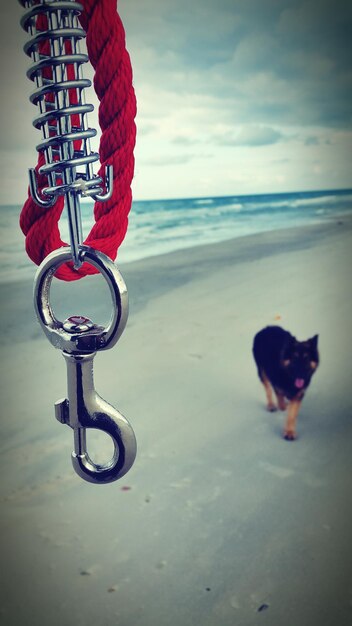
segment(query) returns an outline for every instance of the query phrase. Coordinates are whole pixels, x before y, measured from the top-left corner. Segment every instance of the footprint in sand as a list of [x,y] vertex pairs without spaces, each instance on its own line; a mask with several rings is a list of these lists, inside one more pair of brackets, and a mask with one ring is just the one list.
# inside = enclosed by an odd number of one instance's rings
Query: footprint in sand
[[240,608],[240,604],[238,599],[235,595],[231,597],[230,602],[230,606],[234,609],[238,609]]
[[82,568],[79,573],[80,573],[80,576],[91,576],[95,574],[98,569],[99,571],[99,566],[97,565],[93,565],[87,568]]
[[279,478],[287,478],[293,475],[294,471],[288,468],[277,466],[274,465],[267,462],[260,462],[260,467],[261,467],[266,471],[278,477]]

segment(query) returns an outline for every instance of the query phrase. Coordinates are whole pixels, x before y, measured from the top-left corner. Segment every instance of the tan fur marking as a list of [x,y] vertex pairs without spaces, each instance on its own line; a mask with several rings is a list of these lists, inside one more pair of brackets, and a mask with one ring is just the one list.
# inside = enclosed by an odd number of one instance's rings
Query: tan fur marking
[[275,394],[276,395],[279,409],[282,411],[286,410],[287,405],[286,404],[285,397],[283,393],[277,389],[274,388]]
[[296,398],[290,401],[288,406],[287,417],[284,432],[284,437],[291,440],[295,439],[296,435],[296,421],[301,404],[302,400]]

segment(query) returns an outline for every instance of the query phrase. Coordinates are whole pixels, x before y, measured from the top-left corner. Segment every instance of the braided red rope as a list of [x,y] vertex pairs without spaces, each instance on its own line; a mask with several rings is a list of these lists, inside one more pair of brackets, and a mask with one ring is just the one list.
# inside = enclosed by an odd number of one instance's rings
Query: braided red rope
[[[136,137],[136,128],[134,120],[136,113],[136,100],[132,82],[132,70],[129,55],[125,46],[125,34],[122,22],[116,10],[116,0],[81,0],[84,9],[80,17],[80,21],[87,34],[86,40],[89,59],[95,71],[94,82],[95,90],[100,101],[99,112],[99,121],[102,132],[99,149],[101,165],[98,175],[103,175],[106,164],[113,164],[114,182],[112,198],[105,202],[96,202],[94,208],[95,223],[84,243],[104,253],[112,259],[116,258],[117,250],[126,234],[132,199],[131,185],[134,171],[134,158],[133,153]],[[20,226],[26,237],[26,252],[38,266],[50,252],[67,244],[61,240],[58,224],[64,205],[64,198],[60,196],[52,208],[43,208],[37,205],[29,194],[20,214]],[[86,263],[78,270],[74,270],[71,262],[61,266],[55,275],[62,280],[70,281],[79,279],[88,274],[98,273],[94,267]],[[36,169],[38,178],[38,189],[41,190],[47,183],[45,177],[38,175],[38,170],[44,163],[44,155],[39,153]]]

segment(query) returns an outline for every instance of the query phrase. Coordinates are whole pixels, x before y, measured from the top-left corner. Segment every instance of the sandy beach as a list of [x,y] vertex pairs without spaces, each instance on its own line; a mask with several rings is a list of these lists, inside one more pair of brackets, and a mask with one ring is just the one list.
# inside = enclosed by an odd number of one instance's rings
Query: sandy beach
[[[126,330],[115,348],[97,355],[94,366],[96,390],[130,420],[137,436],[138,452],[134,466],[122,480],[102,487],[83,482],[73,471],[70,458],[73,443],[72,430],[55,421],[53,403],[67,394],[64,357],[47,342],[33,314],[31,281],[1,285],[2,418],[1,423],[1,535],[2,551],[0,616],[3,626],[28,624],[38,626],[257,626],[346,626],[352,623],[352,542],[351,297],[352,223],[346,217],[303,228],[292,228],[189,249],[120,266],[130,295],[130,316]],[[298,440],[290,443],[282,440],[283,414],[265,412],[264,397],[251,354],[253,335],[267,324],[279,324],[302,340],[319,333],[321,362],[298,417]],[[71,284],[59,283],[53,287],[54,308],[59,317],[80,313],[104,323],[109,317],[109,296],[101,278],[96,277]],[[89,437],[93,458],[103,461],[108,459],[111,445],[104,437]]]

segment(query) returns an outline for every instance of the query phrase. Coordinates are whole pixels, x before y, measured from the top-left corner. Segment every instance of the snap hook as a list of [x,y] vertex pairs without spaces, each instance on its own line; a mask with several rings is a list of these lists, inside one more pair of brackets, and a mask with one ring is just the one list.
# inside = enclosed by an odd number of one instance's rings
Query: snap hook
[[[136,442],[133,430],[129,422],[120,412],[99,396],[94,387],[93,374],[93,359],[97,353],[81,355],[63,352],[67,367],[68,397],[55,403],[55,417],[62,423],[69,425],[74,431],[74,449],[72,453],[72,464],[77,474],[86,481],[94,483],[105,483],[114,481],[125,475],[134,462],[136,454]],[[94,463],[91,459],[87,450],[86,429],[99,429],[111,437],[114,445],[114,453],[110,461],[103,465]]]
[[[67,365],[67,398],[55,402],[55,416],[62,423],[69,425],[74,430],[74,449],[72,453],[72,464],[77,474],[86,481],[98,484],[109,483],[122,477],[132,467],[136,454],[136,440],[131,424],[120,412],[102,398],[95,390],[93,376],[93,360],[98,350],[104,350],[114,346],[122,333],[126,324],[128,315],[128,298],[127,289],[122,277],[113,261],[100,252],[85,246],[80,246],[80,261],[90,263],[96,267],[107,281],[112,299],[113,311],[110,321],[106,328],[96,324],[86,317],[79,315],[72,316],[63,322],[56,317],[50,303],[50,287],[55,272],[61,265],[71,259],[71,252],[69,248],[62,248],[51,253],[42,263],[38,269],[34,284],[34,302],[38,320],[50,342],[57,348],[61,349]],[[86,430],[91,428],[103,431],[112,438],[114,449],[112,458],[106,464],[97,464],[92,461],[87,450]]]

